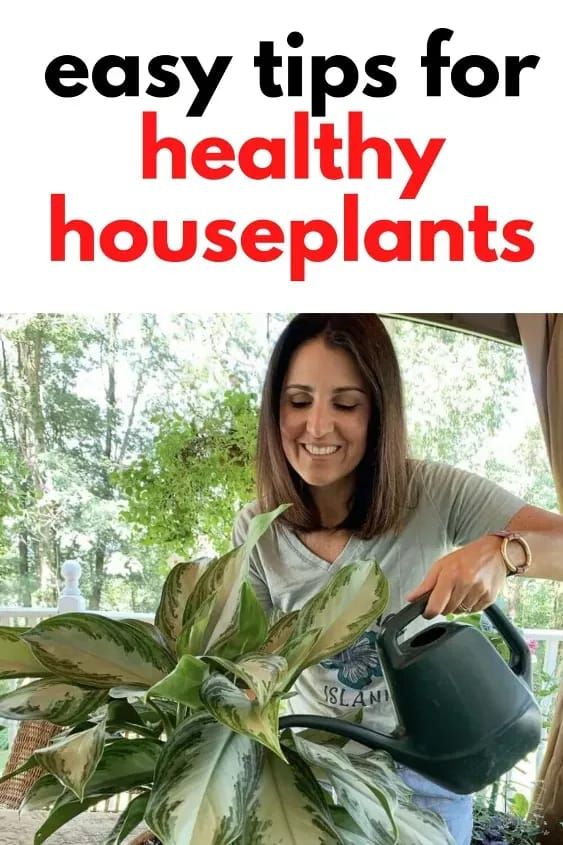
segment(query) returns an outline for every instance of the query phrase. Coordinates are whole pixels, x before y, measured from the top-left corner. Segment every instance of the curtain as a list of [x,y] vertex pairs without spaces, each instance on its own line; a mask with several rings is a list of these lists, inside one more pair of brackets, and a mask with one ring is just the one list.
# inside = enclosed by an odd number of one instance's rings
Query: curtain
[[[563,314],[525,314],[516,316],[523,347],[525,351],[559,504],[559,510],[563,513]],[[553,722],[533,799],[532,812],[545,820],[549,834],[541,841],[547,845],[563,845],[563,682],[556,703]]]

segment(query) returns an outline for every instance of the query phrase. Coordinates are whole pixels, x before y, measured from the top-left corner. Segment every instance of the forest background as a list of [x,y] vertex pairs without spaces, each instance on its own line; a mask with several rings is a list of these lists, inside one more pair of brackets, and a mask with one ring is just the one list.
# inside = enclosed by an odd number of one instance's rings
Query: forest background
[[[56,606],[62,563],[73,558],[82,564],[81,590],[90,609],[154,611],[164,578],[174,561],[227,550],[235,512],[254,496],[254,455],[259,395],[270,350],[289,316],[284,314],[160,315],[156,314],[105,314],[96,315],[2,314],[0,318],[0,605]],[[483,474],[540,507],[556,510],[556,500],[522,348],[387,317],[404,376],[411,456],[444,461]],[[505,596],[509,611],[522,627],[563,628],[563,584],[512,578]]]

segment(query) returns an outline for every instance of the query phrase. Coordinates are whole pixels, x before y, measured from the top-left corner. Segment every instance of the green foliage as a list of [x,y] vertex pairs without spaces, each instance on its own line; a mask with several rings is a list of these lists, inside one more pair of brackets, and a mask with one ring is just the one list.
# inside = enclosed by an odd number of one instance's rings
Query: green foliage
[[205,536],[220,554],[228,548],[227,532],[237,510],[253,496],[254,484],[253,470],[256,438],[257,414],[257,396],[237,390],[229,390],[210,404],[210,408],[186,419],[178,415],[154,419],[157,430],[150,447],[145,454],[115,477],[127,500],[127,509],[122,516],[138,528],[145,543],[187,555],[192,554]]
[[[48,806],[51,811],[35,835],[34,845],[40,845],[71,819],[105,798],[128,790],[138,793],[118,820],[107,842],[118,845],[142,818],[165,845],[213,845],[217,842],[260,845],[299,841],[300,845],[363,845],[375,841],[390,845],[397,841],[423,842],[427,845],[454,845],[439,817],[417,808],[387,753],[374,753],[361,762],[325,737],[319,746],[311,735],[294,738],[290,730],[279,736],[278,708],[301,670],[316,660],[315,647],[325,656],[335,653],[358,636],[382,614],[389,588],[375,561],[361,561],[345,567],[349,578],[335,577],[296,614],[294,630],[284,627],[283,656],[268,652],[275,637],[259,615],[244,620],[244,635],[239,636],[242,601],[254,607],[248,573],[250,551],[283,507],[253,519],[245,545],[203,566],[199,579],[187,563],[168,574],[155,626],[129,620],[114,621],[96,614],[65,614],[16,633],[6,665],[0,651],[0,673],[12,677],[19,665],[27,671],[47,675],[0,697],[0,713],[10,718],[23,719],[55,714],[57,723],[67,728],[46,748],[38,751],[2,781],[38,765],[46,772],[28,791],[23,805],[29,810]],[[177,636],[182,618],[181,640],[200,643],[196,654],[182,654]],[[231,649],[227,658],[223,652],[226,641]],[[322,786],[330,781],[331,796]]]
[[[513,813],[500,812],[487,808],[483,802],[477,800],[474,806],[474,824],[471,845],[540,845],[543,836],[542,829],[534,819],[526,819],[521,812],[525,806],[522,800],[517,800]],[[519,797],[525,801],[524,795]]]
[[[256,402],[271,347],[288,315],[29,314],[0,316],[0,604],[54,605],[62,562],[77,558],[83,566],[81,589],[91,608],[153,611],[170,554],[188,556],[201,547],[209,554],[226,551],[228,530],[237,507],[254,497],[253,471],[256,425]],[[411,450],[415,457],[444,460],[486,475],[540,507],[554,508],[555,494],[522,350],[455,332],[389,319],[404,378]],[[507,592],[511,614],[526,627],[561,627],[563,592],[547,582],[531,581],[520,591],[511,583]]]

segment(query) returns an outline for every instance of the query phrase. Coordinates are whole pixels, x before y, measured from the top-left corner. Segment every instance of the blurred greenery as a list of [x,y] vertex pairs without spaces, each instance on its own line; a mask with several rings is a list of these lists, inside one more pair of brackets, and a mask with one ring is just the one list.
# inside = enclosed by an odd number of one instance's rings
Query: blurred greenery
[[[180,558],[223,551],[229,546],[231,525],[238,509],[254,495],[254,459],[258,402],[268,356],[289,315],[0,314],[0,604],[55,605],[62,563],[75,558],[82,564],[81,588],[90,608],[154,611],[160,586],[172,562]],[[538,506],[555,509],[555,496],[522,349],[402,320],[387,320],[402,367],[412,456],[448,462],[484,474]],[[547,582],[513,579],[506,596],[509,612],[526,627],[563,627],[563,586]]]

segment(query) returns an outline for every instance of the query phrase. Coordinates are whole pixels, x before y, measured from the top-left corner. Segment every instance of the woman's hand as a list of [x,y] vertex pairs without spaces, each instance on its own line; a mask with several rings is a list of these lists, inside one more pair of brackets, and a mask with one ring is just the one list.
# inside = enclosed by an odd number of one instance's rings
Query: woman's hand
[[501,554],[499,537],[485,536],[437,560],[417,588],[406,596],[408,602],[412,602],[426,593],[430,594],[423,617],[429,619],[441,614],[460,612],[479,611],[493,603],[505,584],[506,570]]

